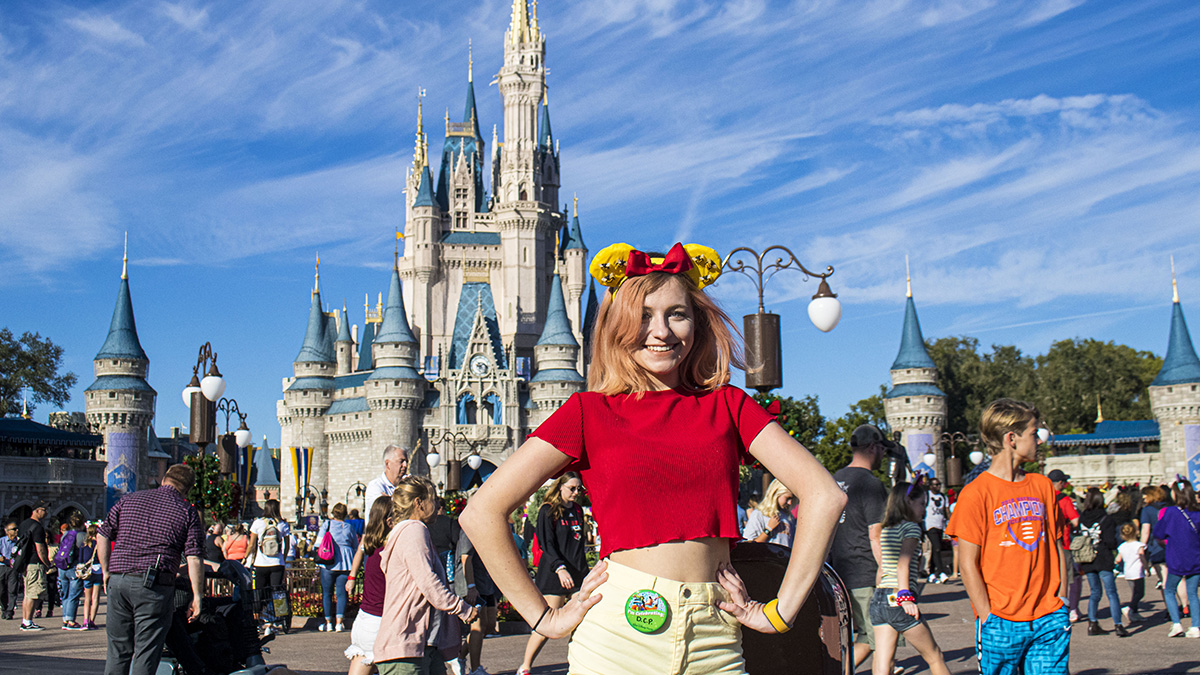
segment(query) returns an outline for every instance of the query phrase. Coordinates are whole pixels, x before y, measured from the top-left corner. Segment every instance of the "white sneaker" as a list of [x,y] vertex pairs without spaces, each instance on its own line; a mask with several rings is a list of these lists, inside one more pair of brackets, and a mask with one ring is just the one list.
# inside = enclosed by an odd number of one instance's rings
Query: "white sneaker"
[[1125,624],[1131,623],[1131,619],[1130,608],[1127,606],[1121,606],[1121,613]]
[[344,624],[343,624],[338,623],[334,629],[334,632],[344,632]]
[[1185,632],[1185,637],[1190,638],[1200,638],[1200,626],[1192,626]]
[[1173,623],[1168,633],[1168,637],[1176,637],[1184,635],[1184,629],[1180,623]]
[[946,583],[948,578],[949,578],[947,574],[943,573],[941,573],[939,577],[939,583],[944,584]]
[[333,632],[333,627],[330,622],[326,622],[319,626],[318,630],[322,632]]
[[929,584],[933,584],[937,583],[937,576],[933,574],[932,574],[928,577],[927,581]]

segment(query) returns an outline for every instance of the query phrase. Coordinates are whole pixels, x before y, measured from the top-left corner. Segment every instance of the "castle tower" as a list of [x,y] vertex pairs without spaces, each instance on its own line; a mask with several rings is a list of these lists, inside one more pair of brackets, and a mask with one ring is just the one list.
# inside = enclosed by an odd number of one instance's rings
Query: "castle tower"
[[409,324],[405,309],[398,270],[393,266],[386,304],[373,344],[374,371],[364,381],[365,401],[372,419],[367,453],[354,453],[367,465],[357,466],[351,461],[339,462],[337,472],[331,473],[329,488],[332,493],[344,494],[350,485],[364,476],[374,476],[381,470],[382,452],[388,445],[397,444],[413,450],[419,434],[426,381],[417,373],[418,344]]
[[90,428],[105,439],[98,458],[107,460],[106,477],[106,508],[110,508],[123,495],[148,486],[151,479],[148,464],[148,431],[154,417],[156,392],[147,382],[149,360],[138,339],[128,281],[126,251],[116,303],[107,337],[94,359],[95,380],[85,391],[85,415]]
[[532,428],[537,426],[566,401],[571,394],[582,391],[587,384],[577,369],[580,346],[574,335],[568,317],[560,276],[557,272],[552,279],[549,302],[544,329],[534,349],[536,372],[530,381],[530,401],[537,407],[531,406],[529,423]]
[[588,276],[587,269],[587,257],[588,251],[583,241],[578,214],[578,196],[573,198],[574,211],[570,227],[565,229],[566,235],[563,241],[561,254],[564,260],[565,276],[564,285],[566,304],[571,327],[577,341],[581,344],[584,340],[583,329],[583,309],[581,300]]
[[937,385],[937,368],[926,349],[911,291],[911,280],[906,280],[908,285],[905,315],[899,352],[890,370],[892,388],[885,395],[885,411],[888,424],[892,431],[901,433],[901,443],[907,448],[909,460],[914,468],[921,466],[925,453],[932,452],[937,456],[934,469],[939,477],[945,480],[943,451],[939,440],[945,426],[947,415],[946,396]]
[[338,320],[337,336],[335,341],[336,361],[336,376],[348,375],[353,372],[354,345],[350,334],[348,313],[344,302],[342,310]]
[[1200,361],[1194,348],[1179,299],[1176,280],[1172,269],[1173,302],[1168,347],[1162,368],[1149,387],[1152,411],[1160,429],[1160,446],[1164,472],[1163,481],[1172,480],[1175,474],[1185,475],[1194,483],[1200,479]]
[[537,153],[541,186],[541,192],[540,201],[550,204],[558,204],[560,184],[560,166],[557,145],[552,133],[548,103],[548,97],[544,92],[541,110],[541,120],[539,126],[539,139]]
[[329,324],[321,303],[318,268],[311,298],[309,318],[302,347],[293,364],[293,377],[285,382],[283,400],[277,402],[277,417],[281,425],[282,483],[281,504],[288,518],[295,518],[295,473],[291,462],[286,459],[289,447],[310,447],[314,449],[312,464],[309,470],[309,484],[319,491],[326,481],[328,469],[328,446],[325,430],[325,414],[333,399],[334,379],[337,369],[337,361],[333,346],[333,338],[327,335]]

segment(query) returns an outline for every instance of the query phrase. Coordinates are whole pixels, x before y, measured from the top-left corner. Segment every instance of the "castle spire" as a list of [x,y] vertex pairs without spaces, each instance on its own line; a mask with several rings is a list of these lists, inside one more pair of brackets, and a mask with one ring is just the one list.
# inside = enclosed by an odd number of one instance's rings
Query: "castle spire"
[[392,273],[386,307],[383,311],[383,320],[374,339],[374,343],[417,343],[409,325],[404,306],[398,269],[394,267]]
[[418,172],[427,164],[427,149],[423,127],[423,106],[422,99],[425,93],[424,88],[419,88],[417,97],[418,103],[418,122],[415,141],[414,156],[413,162],[414,170]]
[[311,295],[310,314],[303,343],[300,351],[295,360],[296,363],[336,363],[335,354],[330,351],[331,342],[326,338],[327,321],[322,307],[319,288],[315,287]]
[[468,41],[468,81],[473,84],[473,62],[472,43],[470,38]]
[[115,359],[148,360],[138,338],[130,294],[127,270],[127,254],[126,254],[119,286],[118,295],[107,337],[95,359]]
[[532,41],[536,42],[540,40],[540,31],[537,13],[537,0],[533,0],[530,21],[530,36]]
[[509,31],[510,41],[514,44],[518,44],[530,41],[529,19],[528,14],[528,7],[525,0],[513,0],[512,12]]
[[1155,379],[1151,382],[1150,387],[1188,383],[1200,383],[1200,360],[1197,356],[1178,296],[1177,283],[1173,275],[1174,300],[1172,304],[1172,316],[1168,346],[1163,365]]
[[[128,278],[127,270],[128,260],[128,234],[126,230],[124,237],[123,265],[121,278],[127,280]],[[1173,268],[1173,261],[1172,263],[1172,270]]]
[[900,349],[890,370],[898,370],[914,368],[935,369],[936,365],[928,354],[910,288],[907,297]]
[[555,148],[552,135],[548,105],[548,88],[543,90],[542,112],[540,125],[539,144],[539,148],[547,152],[553,152]]
[[314,288],[312,292],[315,295],[319,295],[319,269],[320,263],[319,252],[317,252],[316,255],[315,271]]

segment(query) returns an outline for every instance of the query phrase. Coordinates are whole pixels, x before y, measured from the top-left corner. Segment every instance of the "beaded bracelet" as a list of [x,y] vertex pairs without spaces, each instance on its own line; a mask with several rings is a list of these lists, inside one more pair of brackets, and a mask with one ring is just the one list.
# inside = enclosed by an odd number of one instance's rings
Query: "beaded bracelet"
[[897,603],[910,602],[916,604],[917,600],[910,590],[906,589],[901,589],[896,594],[896,599]]
[[786,633],[793,627],[785,621],[780,614],[777,607],[778,601],[778,597],[765,604],[763,607],[764,614],[769,622],[775,629],[779,633]]

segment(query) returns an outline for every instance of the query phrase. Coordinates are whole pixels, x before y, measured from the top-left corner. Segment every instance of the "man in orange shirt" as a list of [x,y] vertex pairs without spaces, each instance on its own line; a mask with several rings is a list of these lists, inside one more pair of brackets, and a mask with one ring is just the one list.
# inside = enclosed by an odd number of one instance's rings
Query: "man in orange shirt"
[[1036,460],[1040,415],[1033,405],[1010,399],[998,399],[983,412],[980,430],[992,459],[990,469],[963,488],[946,532],[959,540],[961,576],[977,617],[977,654],[982,675],[1008,675],[1023,671],[1027,675],[1068,675],[1070,623],[1064,600],[1067,592],[1066,558],[1061,555],[1057,542],[1062,536],[1062,523],[1051,482],[1044,475],[1023,473],[1021,463]]

